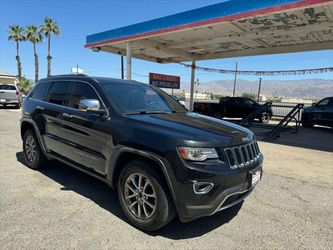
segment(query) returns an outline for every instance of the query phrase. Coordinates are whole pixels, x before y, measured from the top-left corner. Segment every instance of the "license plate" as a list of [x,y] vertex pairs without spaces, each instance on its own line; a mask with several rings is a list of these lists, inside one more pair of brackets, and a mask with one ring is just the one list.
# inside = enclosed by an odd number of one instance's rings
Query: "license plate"
[[0,102],[5,102],[7,100],[3,99],[0,99]]
[[255,186],[259,181],[261,177],[261,172],[260,170],[252,174],[252,186]]

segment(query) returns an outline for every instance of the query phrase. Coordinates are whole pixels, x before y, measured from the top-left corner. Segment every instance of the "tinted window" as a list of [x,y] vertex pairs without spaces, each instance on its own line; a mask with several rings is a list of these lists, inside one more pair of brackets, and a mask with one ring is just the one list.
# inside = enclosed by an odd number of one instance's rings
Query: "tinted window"
[[50,84],[52,84],[49,82],[45,82],[38,84],[38,85],[32,95],[31,98],[38,100],[42,100],[42,101],[46,100],[46,98]]
[[100,101],[100,100],[97,94],[93,88],[88,84],[84,83],[75,83],[73,88],[69,106],[73,108],[79,109],[79,106],[80,100],[85,99],[96,99]]
[[16,90],[16,87],[13,85],[0,85],[0,90]]
[[247,105],[255,105],[255,102],[253,100],[246,98],[244,99],[243,100],[244,104]]
[[333,107],[333,98],[330,98],[330,100],[328,104],[329,107]]
[[327,106],[329,102],[329,101],[328,97],[327,99],[324,99],[320,101],[317,105],[320,106]]
[[51,87],[49,91],[48,100],[51,104],[52,103],[60,105],[67,106],[72,86],[72,82],[67,82],[63,81],[65,82],[54,82]]

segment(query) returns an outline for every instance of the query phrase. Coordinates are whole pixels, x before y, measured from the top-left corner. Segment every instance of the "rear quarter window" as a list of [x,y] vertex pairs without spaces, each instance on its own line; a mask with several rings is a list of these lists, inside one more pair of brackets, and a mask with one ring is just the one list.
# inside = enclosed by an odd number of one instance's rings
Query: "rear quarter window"
[[36,88],[32,94],[31,98],[37,100],[45,101],[48,93],[49,88],[51,84],[51,82],[42,82],[37,85]]

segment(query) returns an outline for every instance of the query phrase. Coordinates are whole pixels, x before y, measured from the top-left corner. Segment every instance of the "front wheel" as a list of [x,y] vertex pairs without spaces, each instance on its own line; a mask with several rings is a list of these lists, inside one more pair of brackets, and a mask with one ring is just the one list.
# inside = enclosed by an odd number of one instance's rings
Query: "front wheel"
[[259,120],[261,123],[268,123],[271,117],[271,115],[267,112],[263,112],[260,117]]
[[130,223],[141,230],[152,231],[162,227],[172,220],[175,215],[175,209],[164,180],[153,168],[155,166],[149,166],[146,162],[140,161],[134,161],[127,164],[121,173],[118,182],[118,196],[122,210]]

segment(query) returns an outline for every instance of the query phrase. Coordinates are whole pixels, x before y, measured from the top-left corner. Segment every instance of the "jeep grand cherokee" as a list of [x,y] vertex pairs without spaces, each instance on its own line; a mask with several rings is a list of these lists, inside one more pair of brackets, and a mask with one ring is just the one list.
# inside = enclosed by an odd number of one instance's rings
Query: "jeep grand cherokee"
[[177,215],[183,223],[200,217],[207,216],[228,208],[240,202],[250,194],[261,177],[263,157],[252,132],[243,127],[214,118],[189,112],[169,95],[155,87],[138,82],[80,75],[62,75],[40,80],[24,101],[21,122],[21,133],[26,164],[33,169],[44,167],[47,160],[56,159],[97,178],[117,189],[121,208],[129,222],[136,227],[145,230],[155,230],[165,225]]

